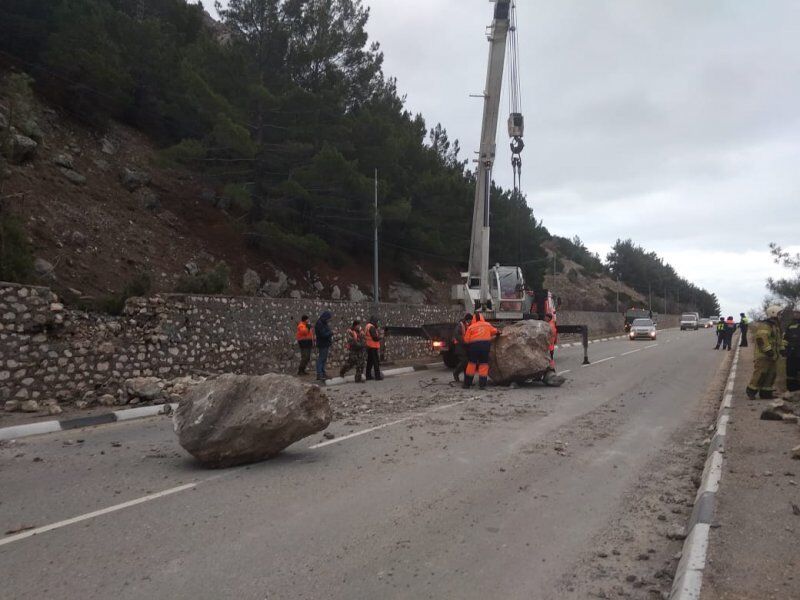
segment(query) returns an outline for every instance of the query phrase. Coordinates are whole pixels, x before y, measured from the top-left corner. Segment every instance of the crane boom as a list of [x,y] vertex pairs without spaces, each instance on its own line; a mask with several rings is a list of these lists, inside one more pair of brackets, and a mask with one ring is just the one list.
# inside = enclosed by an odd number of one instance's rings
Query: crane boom
[[489,30],[490,48],[486,84],[484,92],[484,107],[478,161],[476,188],[473,216],[468,279],[467,288],[480,287],[480,305],[485,308],[490,297],[489,292],[490,201],[491,177],[496,151],[496,140],[503,79],[507,40],[510,26],[511,0],[489,0],[495,3],[494,18]]

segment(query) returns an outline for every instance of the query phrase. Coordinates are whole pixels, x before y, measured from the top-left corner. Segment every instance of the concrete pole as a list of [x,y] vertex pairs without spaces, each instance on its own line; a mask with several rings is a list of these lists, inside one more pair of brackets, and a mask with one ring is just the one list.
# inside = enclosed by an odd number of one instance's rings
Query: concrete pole
[[378,170],[375,168],[374,195],[374,271],[373,275],[374,279],[374,299],[375,311],[377,315],[380,300],[379,293],[379,256],[378,233],[379,216],[378,213]]

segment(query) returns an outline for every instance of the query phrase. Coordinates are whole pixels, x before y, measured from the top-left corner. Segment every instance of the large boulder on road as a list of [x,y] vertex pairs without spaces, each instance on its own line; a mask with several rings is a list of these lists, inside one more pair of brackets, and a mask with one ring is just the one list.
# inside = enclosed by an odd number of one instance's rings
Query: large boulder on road
[[496,339],[492,345],[490,356],[490,378],[496,383],[503,385],[519,382],[541,377],[548,368],[550,359],[549,352],[550,327],[548,323],[536,320],[526,320],[517,322],[502,328],[502,335]]
[[213,381],[207,381],[191,389],[181,401],[174,416],[174,428],[181,446],[206,466],[219,468],[260,461],[274,456],[293,443],[326,428],[331,423],[332,411],[328,399],[318,386],[302,383],[290,376],[273,374],[257,376],[225,375]]

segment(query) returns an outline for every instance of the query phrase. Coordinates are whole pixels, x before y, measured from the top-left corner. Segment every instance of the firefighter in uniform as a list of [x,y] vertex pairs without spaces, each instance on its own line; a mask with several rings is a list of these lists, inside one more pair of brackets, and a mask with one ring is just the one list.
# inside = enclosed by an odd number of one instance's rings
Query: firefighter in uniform
[[754,372],[746,391],[748,398],[755,399],[757,395],[762,399],[774,399],[774,384],[777,374],[778,361],[783,351],[783,338],[780,326],[780,320],[781,306],[771,305],[766,310],[766,319],[757,323],[755,327],[754,337],[755,341],[754,356]]
[[498,330],[485,320],[482,314],[476,312],[470,325],[465,335],[465,340],[468,345],[468,355],[469,361],[466,369],[463,387],[469,390],[474,380],[474,376],[478,373],[480,389],[484,389],[488,381],[489,369],[489,357],[492,339],[499,334]]
[[378,322],[377,316],[371,316],[365,328],[365,338],[367,350],[366,371],[366,379],[370,380],[374,379],[378,381],[383,379],[380,369],[380,357],[381,337],[377,326]]
[[301,355],[300,362],[297,375],[302,376],[308,375],[306,369],[311,358],[311,354],[313,346],[313,330],[309,322],[309,317],[306,315],[302,315],[301,320],[297,325],[296,335],[296,339]]
[[716,325],[717,343],[714,350],[719,350],[723,342],[724,338],[725,324],[724,317],[720,317],[719,321]]
[[454,381],[458,382],[461,374],[465,372],[467,366],[469,361],[467,353],[467,346],[465,340],[466,333],[473,319],[472,314],[468,313],[456,324],[453,334],[452,342],[455,354],[458,359],[458,363],[453,372]]
[[800,310],[795,310],[793,316],[793,320],[788,326],[784,338],[786,353],[786,382],[787,390],[791,392],[800,391]]
[[350,369],[355,368],[355,383],[362,383],[365,364],[365,359],[364,355],[366,346],[364,334],[359,320],[355,320],[347,332],[346,341],[347,359],[341,368],[339,374],[342,378]]

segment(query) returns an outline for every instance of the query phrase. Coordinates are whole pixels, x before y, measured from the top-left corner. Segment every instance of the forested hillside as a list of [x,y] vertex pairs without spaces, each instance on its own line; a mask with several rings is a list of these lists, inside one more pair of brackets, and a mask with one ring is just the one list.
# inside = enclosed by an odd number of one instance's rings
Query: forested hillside
[[[5,0],[0,5],[0,74],[27,73],[38,96],[99,136],[117,121],[145,134],[159,149],[152,163],[162,169],[185,169],[208,181],[225,201],[225,211],[251,254],[278,263],[285,259],[334,269],[368,264],[372,241],[374,174],[378,173],[383,263],[409,284],[424,286],[416,262],[445,266],[452,273],[466,267],[475,181],[469,164],[441,124],[431,126],[408,110],[393,78],[383,73],[381,48],[365,32],[369,11],[360,0],[231,0],[217,23],[199,5],[177,0]],[[617,247],[608,267],[577,240],[554,237],[536,220],[524,196],[495,186],[492,190],[492,261],[522,265],[529,283],[539,288],[550,265],[550,253],[581,266],[584,275],[596,278],[618,273],[642,294],[645,280],[675,281],[675,290],[692,289],[667,265],[637,247]],[[188,216],[186,204],[174,202],[169,209],[198,223],[205,211]],[[18,113],[7,119],[28,135]],[[22,78],[2,80],[25,86]],[[703,299],[711,295],[694,288]]]
[[[0,9],[0,49],[22,63],[37,81],[37,88],[73,114],[100,128],[111,117],[146,131],[164,147],[164,159],[199,169],[225,187],[245,214],[251,243],[274,254],[302,252],[310,261],[324,259],[339,264],[367,250],[371,239],[373,176],[378,169],[384,258],[410,271],[413,257],[429,257],[460,265],[467,255],[474,183],[456,144],[439,125],[429,129],[422,117],[407,111],[392,79],[383,75],[380,47],[368,41],[365,26],[369,13],[358,0],[262,2],[238,0],[222,13],[223,25],[210,27],[201,7],[178,0],[9,0]],[[524,199],[496,187],[493,196],[493,259],[503,262],[525,259],[531,280],[540,281],[544,254],[539,245],[548,233],[536,222]]]

